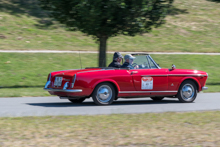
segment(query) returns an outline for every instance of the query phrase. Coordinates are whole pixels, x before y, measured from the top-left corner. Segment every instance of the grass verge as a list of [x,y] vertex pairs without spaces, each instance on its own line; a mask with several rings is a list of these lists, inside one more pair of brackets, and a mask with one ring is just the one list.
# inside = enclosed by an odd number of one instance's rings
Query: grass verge
[[102,115],[98,116],[64,116],[30,117],[8,118],[0,118],[0,146],[62,146],[124,146],[180,146],[200,147],[201,146],[220,146],[220,111],[214,112],[202,112],[180,113],[157,113],[135,114]]
[[[0,97],[7,97],[30,96],[48,96],[47,92],[42,90],[46,82],[47,76],[50,72],[59,70],[70,69],[79,69],[80,67],[79,54],[54,54],[32,53],[2,53],[0,56],[1,61],[0,66],[1,71],[0,72]],[[201,70],[205,71],[209,73],[209,77],[207,81],[208,90],[203,92],[220,92],[220,74],[219,76],[220,71],[219,67],[220,60],[219,56],[205,55],[152,55],[155,61],[160,64],[161,67],[166,68],[171,68],[171,64],[175,64],[177,68],[186,69],[192,69]],[[83,68],[88,67],[97,67],[97,54],[81,54]],[[107,63],[110,63],[112,58],[112,54],[108,54]]]
[[[153,29],[153,31],[149,34],[144,34],[140,36],[131,37],[125,36],[119,36],[108,39],[108,50],[113,51],[143,51],[186,52],[220,52],[220,26],[219,16],[220,12],[220,3],[209,0],[176,0],[167,18],[167,23],[161,27]],[[0,49],[9,50],[20,49],[33,50],[97,50],[98,46],[92,38],[91,36],[88,36],[79,32],[70,32],[66,30],[64,26],[59,24],[52,19],[49,19],[47,13],[41,10],[37,4],[37,0],[31,0],[27,1],[21,0],[1,0],[0,5]]]

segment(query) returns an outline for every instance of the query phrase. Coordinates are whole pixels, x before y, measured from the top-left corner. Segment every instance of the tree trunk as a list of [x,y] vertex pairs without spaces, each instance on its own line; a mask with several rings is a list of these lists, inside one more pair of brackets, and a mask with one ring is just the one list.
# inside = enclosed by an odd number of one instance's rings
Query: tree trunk
[[104,36],[103,36],[99,38],[99,67],[106,67],[106,56],[107,44],[107,40],[108,38]]

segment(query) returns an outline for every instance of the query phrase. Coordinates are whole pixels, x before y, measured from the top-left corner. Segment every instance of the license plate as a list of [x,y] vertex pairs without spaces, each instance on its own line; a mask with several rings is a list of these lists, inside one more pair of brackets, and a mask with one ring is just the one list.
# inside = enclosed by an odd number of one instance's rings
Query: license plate
[[55,77],[54,87],[55,86],[61,86],[62,84],[62,77]]

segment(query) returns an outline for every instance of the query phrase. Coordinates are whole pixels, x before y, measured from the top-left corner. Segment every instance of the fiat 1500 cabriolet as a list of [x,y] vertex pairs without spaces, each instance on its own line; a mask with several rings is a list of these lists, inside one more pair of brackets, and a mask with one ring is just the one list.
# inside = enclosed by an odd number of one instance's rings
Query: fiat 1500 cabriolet
[[199,91],[206,90],[205,84],[208,77],[207,73],[203,71],[186,69],[176,69],[173,64],[172,69],[162,68],[154,61],[150,55],[146,54],[131,54],[137,58],[135,58],[132,65],[134,67],[138,67],[137,69],[127,68],[111,68],[101,67],[93,68],[77,69],[58,71],[51,72],[48,76],[47,82],[44,88],[44,90],[48,91],[51,95],[56,95],[63,99],[67,99],[74,103],[79,103],[83,102],[87,98],[93,97],[92,98],[95,103],[99,105],[108,105],[119,98],[126,98],[149,97],[153,100],[158,101],[162,100],[165,97],[174,98],[178,98],[180,102],[187,103],[193,102],[196,98]]

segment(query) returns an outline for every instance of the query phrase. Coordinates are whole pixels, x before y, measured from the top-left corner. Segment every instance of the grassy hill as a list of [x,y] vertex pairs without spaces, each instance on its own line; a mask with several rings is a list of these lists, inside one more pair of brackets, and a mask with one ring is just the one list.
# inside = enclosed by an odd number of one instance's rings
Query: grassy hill
[[[140,36],[131,37],[125,36],[119,36],[109,39],[108,50],[111,51],[144,51],[148,52],[153,51],[184,52],[220,52],[220,4],[218,0],[177,0],[174,2],[174,6],[170,11],[169,15],[167,18],[167,23],[161,27],[153,30],[150,34],[144,34]],[[28,49],[29,50],[97,50],[98,46],[92,38],[91,36],[88,36],[79,32],[70,32],[66,30],[64,26],[49,18],[47,13],[39,8],[37,0],[0,0],[0,49],[5,50],[13,50],[17,49],[24,50]]]

